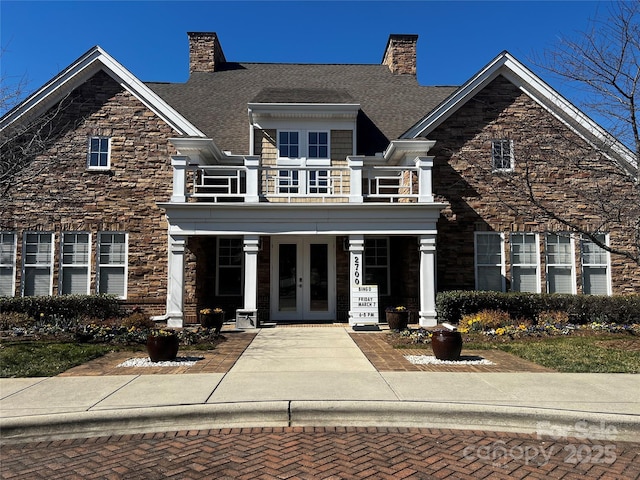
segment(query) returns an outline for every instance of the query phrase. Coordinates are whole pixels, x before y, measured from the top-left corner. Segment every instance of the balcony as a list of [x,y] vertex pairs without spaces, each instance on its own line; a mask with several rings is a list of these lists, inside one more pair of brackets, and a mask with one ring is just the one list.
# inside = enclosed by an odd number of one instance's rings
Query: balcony
[[190,162],[189,157],[175,156],[171,158],[174,171],[174,189],[171,201],[180,203],[187,202],[242,202],[246,203],[267,202],[303,203],[353,203],[372,202],[395,203],[433,203],[431,187],[431,170],[433,161],[431,157],[416,157],[415,165],[392,166],[371,164],[380,159],[366,159],[362,157],[348,157],[347,166],[281,167],[259,165],[259,157],[244,157],[244,165],[239,166],[215,165],[203,165]]

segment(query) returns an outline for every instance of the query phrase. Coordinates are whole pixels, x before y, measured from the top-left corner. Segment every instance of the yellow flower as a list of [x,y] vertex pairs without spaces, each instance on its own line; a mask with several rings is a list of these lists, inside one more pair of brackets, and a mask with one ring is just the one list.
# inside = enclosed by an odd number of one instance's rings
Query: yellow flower
[[504,328],[501,327],[496,329],[496,334],[500,336],[500,335],[504,335],[506,331],[505,328]]

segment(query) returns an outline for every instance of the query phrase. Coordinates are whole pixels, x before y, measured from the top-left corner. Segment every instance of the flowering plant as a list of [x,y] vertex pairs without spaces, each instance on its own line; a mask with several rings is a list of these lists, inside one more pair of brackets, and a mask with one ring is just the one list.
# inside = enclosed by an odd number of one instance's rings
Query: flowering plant
[[207,315],[214,313],[217,314],[222,313],[223,311],[221,308],[217,307],[213,309],[209,308],[204,308],[200,310],[200,314]]
[[159,337],[163,337],[174,336],[177,334],[175,330],[169,329],[159,328],[155,328],[157,329],[152,329],[148,332],[150,336]]
[[385,311],[388,312],[405,312],[407,311],[406,307],[402,306],[388,306]]

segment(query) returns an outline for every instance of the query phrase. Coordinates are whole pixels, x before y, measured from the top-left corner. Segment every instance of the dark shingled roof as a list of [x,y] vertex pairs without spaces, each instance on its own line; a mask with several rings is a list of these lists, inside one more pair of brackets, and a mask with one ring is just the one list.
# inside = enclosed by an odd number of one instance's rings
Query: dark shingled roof
[[293,64],[226,63],[223,69],[212,73],[193,73],[186,83],[146,83],[150,88],[199,129],[212,138],[219,148],[238,154],[249,154],[248,103],[358,103],[362,107],[358,119],[358,154],[370,155],[383,151],[391,140],[396,139],[450,95],[458,87],[428,87],[419,85],[414,75],[394,75],[383,65]]

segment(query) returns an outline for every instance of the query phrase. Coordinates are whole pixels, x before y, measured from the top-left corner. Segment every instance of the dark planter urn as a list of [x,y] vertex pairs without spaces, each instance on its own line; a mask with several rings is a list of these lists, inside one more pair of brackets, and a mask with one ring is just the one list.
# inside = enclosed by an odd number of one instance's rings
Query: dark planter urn
[[177,335],[148,335],[146,346],[151,362],[172,361],[176,359],[179,347],[179,341]]
[[409,311],[395,311],[393,312],[386,312],[386,319],[390,329],[393,330],[405,330],[408,326],[408,319]]
[[447,330],[437,330],[433,332],[431,339],[431,343],[434,354],[437,359],[442,360],[456,361],[460,360],[460,356],[463,342],[460,332]]
[[205,314],[200,314],[200,323],[202,327],[210,329],[212,328],[215,329],[215,333],[217,336],[220,332],[224,322],[225,316],[225,312]]

